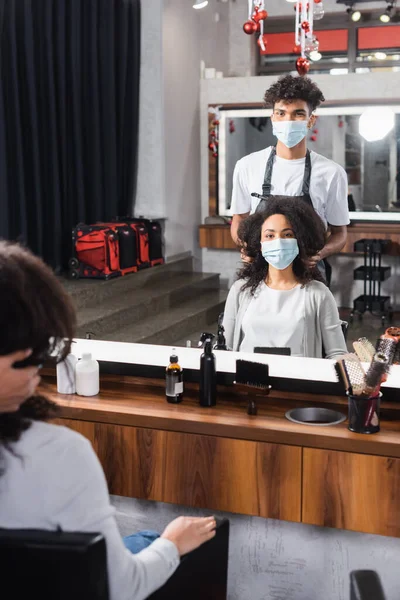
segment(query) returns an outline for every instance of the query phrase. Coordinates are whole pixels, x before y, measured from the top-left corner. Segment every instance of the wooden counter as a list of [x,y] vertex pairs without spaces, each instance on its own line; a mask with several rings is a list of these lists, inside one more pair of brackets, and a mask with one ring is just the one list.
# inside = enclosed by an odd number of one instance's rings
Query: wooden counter
[[[354,242],[364,238],[372,239],[376,238],[383,239],[390,239],[391,243],[388,249],[387,254],[394,256],[400,256],[400,223],[382,223],[376,222],[372,223],[368,222],[351,223],[348,227],[348,235],[346,244],[341,253],[353,253]],[[226,249],[238,250],[233,242],[230,233],[230,225],[220,225],[203,225],[199,226],[199,244],[201,248]]]
[[198,406],[196,385],[186,385],[184,403],[174,406],[165,401],[163,381],[104,376],[99,397],[87,398],[57,395],[53,378],[47,378],[43,385],[43,392],[62,406],[62,417],[59,422],[81,433],[91,441],[104,468],[111,493],[120,495],[192,506],[400,537],[400,403],[382,403],[382,432],[370,436],[354,434],[348,431],[346,422],[335,426],[324,427],[300,425],[288,421],[284,415],[292,407],[321,405],[347,412],[346,398],[276,392],[259,402],[259,415],[251,417],[246,414],[246,401],[229,387],[219,390],[217,406],[209,409]]

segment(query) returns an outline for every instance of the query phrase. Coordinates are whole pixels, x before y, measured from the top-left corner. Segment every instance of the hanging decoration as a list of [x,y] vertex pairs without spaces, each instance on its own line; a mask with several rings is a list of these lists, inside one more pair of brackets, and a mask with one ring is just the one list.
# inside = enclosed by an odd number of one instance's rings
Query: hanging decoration
[[220,106],[215,107],[209,107],[209,113],[213,115],[212,119],[209,123],[209,138],[208,147],[214,158],[218,158],[219,135],[220,113]]
[[300,54],[296,61],[296,70],[300,76],[304,76],[308,73],[310,66],[310,58],[319,51],[319,42],[314,33],[314,21],[323,17],[324,13],[322,0],[308,0],[308,2],[297,0],[295,8],[295,45],[292,51],[296,54]]
[[264,22],[268,15],[267,11],[265,9],[265,5],[264,0],[248,0],[248,20],[244,23],[243,30],[246,34],[251,35],[259,32],[257,43],[263,53],[266,51],[267,43],[267,36],[264,32]]

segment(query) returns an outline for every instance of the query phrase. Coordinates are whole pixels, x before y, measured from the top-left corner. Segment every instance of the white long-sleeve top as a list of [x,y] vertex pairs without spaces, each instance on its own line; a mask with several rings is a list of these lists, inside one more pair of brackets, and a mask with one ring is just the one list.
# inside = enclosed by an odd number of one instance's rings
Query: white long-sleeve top
[[52,530],[59,528],[65,531],[98,532],[103,534],[106,540],[108,573],[111,600],[143,600],[164,584],[178,566],[180,558],[175,544],[165,539],[158,539],[135,556],[125,547],[115,519],[115,510],[110,503],[108,490],[103,470],[89,441],[79,434],[67,428],[43,422],[33,422],[30,428],[24,432],[18,442],[11,444],[13,453],[1,448],[5,470],[0,477],[0,528],[30,528]]

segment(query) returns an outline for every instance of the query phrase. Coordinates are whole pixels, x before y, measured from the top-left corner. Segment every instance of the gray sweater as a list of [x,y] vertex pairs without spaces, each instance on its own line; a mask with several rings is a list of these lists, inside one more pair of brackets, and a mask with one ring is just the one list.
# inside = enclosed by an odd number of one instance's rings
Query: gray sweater
[[[333,296],[329,289],[322,283],[317,281],[313,281],[305,285],[305,321],[304,348],[305,356],[313,358],[321,358],[324,347],[325,357],[331,359],[347,353],[346,343],[342,331],[338,310]],[[249,289],[241,290],[245,280],[241,279],[236,281],[231,287],[226,301],[223,324],[225,329],[226,343],[233,351],[238,351],[243,338],[242,323],[244,315],[250,303],[252,296]],[[297,323],[293,323],[294,328]]]

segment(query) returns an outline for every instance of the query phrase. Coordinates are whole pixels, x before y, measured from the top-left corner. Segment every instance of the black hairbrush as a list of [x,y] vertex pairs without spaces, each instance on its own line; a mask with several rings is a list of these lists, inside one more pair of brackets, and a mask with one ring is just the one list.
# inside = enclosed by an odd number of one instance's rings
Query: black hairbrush
[[[267,364],[238,359],[236,362],[236,373],[234,383],[242,393],[254,396],[264,396],[269,394],[271,387],[269,373],[269,368]],[[257,415],[257,408],[255,399],[249,397],[247,412],[250,415]]]

